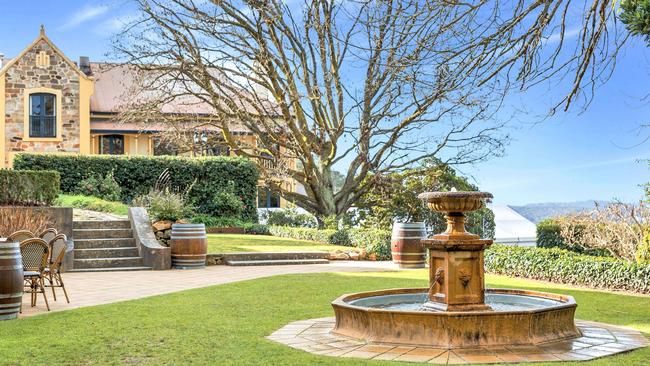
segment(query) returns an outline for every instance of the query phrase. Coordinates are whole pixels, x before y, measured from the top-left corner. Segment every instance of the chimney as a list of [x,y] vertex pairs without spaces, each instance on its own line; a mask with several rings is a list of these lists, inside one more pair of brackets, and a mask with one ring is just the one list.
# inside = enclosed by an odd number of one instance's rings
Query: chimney
[[91,70],[89,57],[85,56],[81,56],[79,59],[79,66],[82,72],[83,71],[86,75],[90,76],[92,74],[92,70]]

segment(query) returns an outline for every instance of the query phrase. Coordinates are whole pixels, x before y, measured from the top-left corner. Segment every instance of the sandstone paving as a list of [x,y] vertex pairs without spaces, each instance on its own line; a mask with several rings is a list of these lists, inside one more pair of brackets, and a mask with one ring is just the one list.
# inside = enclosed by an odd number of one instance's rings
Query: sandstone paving
[[[59,311],[136,299],[186,290],[285,274],[317,273],[330,272],[361,272],[392,271],[397,270],[391,262],[350,261],[333,261],[328,264],[261,266],[236,267],[224,266],[209,266],[204,269],[153,271],[82,272],[62,273],[71,302],[66,303],[61,289],[56,288],[58,301],[54,301],[50,287],[45,290],[52,311]],[[47,312],[42,296],[39,294],[36,307],[30,307],[29,295],[23,296],[23,311],[21,318]]]
[[[337,357],[382,360],[391,360],[418,363],[441,364],[497,364],[526,362],[583,361],[608,356],[649,346],[650,342],[639,332],[633,329],[595,322],[576,320],[576,325],[583,335],[577,339],[561,340],[537,346],[505,346],[446,349],[442,348],[387,344],[376,342],[366,342],[331,333],[335,326],[335,317],[299,321],[291,323],[271,334],[266,338],[290,347],[315,354]],[[313,334],[311,329],[318,329],[319,333]],[[310,338],[302,336],[310,333]],[[329,332],[321,332],[324,328]],[[325,345],[321,349],[318,345]],[[326,348],[328,352],[321,352]],[[602,343],[603,338],[607,343]]]

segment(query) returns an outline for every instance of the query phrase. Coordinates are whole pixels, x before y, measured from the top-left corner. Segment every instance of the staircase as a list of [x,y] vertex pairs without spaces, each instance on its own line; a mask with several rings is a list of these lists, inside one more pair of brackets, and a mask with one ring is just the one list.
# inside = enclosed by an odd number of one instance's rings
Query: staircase
[[279,252],[242,252],[238,253],[228,253],[224,255],[224,261],[226,265],[235,266],[249,266],[272,265],[287,265],[310,264],[325,264],[329,263],[328,258],[330,253],[324,252],[287,252],[283,253]]
[[125,220],[117,221],[75,221],[73,225],[74,245],[74,266],[72,272],[117,271],[151,270],[150,266],[145,268],[134,239],[130,221]]

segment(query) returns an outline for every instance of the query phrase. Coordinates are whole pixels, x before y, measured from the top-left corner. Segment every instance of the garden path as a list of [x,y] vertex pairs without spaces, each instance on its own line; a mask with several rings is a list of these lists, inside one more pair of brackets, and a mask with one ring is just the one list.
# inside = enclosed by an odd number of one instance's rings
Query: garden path
[[[46,289],[51,311],[58,311],[135,299],[185,290],[284,274],[331,272],[349,272],[390,271],[398,268],[390,262],[350,261],[333,261],[327,264],[233,267],[221,265],[192,270],[144,271],[102,272],[86,272],[64,273],[63,277],[72,303],[66,303],[61,289],[56,289],[58,301],[54,301],[50,288]],[[24,295],[22,317],[47,313],[43,297],[39,295],[36,307],[30,307],[29,295]]]

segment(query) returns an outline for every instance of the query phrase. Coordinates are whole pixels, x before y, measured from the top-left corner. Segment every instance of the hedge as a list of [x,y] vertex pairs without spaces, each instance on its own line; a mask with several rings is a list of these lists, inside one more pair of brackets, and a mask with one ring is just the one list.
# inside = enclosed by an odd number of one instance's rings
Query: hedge
[[552,249],[495,245],[485,251],[485,270],[490,273],[534,279],[603,289],[632,291],[642,293],[650,293],[650,265],[642,265],[609,257],[601,257],[579,254],[566,250],[556,248]]
[[375,255],[377,260],[391,260],[391,231],[372,229],[348,229],[340,230],[326,229],[304,228],[281,226],[269,226],[269,232],[274,236],[313,241],[323,243],[355,247],[365,250],[368,255]]
[[170,174],[172,187],[183,189],[191,188],[188,194],[189,201],[201,214],[206,210],[205,205],[210,204],[217,193],[228,185],[229,180],[234,182],[234,194],[241,198],[244,204],[244,211],[241,218],[246,221],[257,221],[256,201],[259,172],[251,161],[244,158],[228,157],[189,158],[165,156],[124,156],[94,155],[17,154],[14,161],[14,170],[55,170],[61,174],[61,190],[66,193],[73,192],[80,180],[93,176],[105,176],[112,171],[118,184],[122,189],[122,202],[129,202],[136,196],[148,193],[154,186],[161,173],[167,168]]
[[271,235],[280,237],[297,239],[300,240],[306,240],[331,244],[337,244],[333,238],[337,231],[338,230],[326,229],[319,230],[321,229],[300,227],[280,226],[271,225],[269,228]]
[[51,205],[55,200],[59,193],[61,175],[56,171],[46,170],[37,171],[29,170],[15,171],[17,170],[0,169],[0,205],[18,205],[22,206]]

